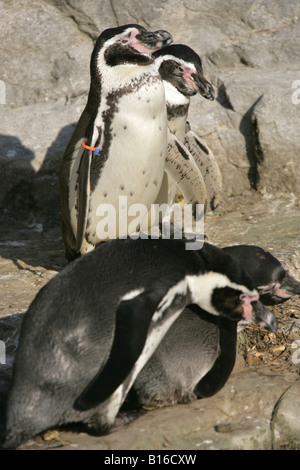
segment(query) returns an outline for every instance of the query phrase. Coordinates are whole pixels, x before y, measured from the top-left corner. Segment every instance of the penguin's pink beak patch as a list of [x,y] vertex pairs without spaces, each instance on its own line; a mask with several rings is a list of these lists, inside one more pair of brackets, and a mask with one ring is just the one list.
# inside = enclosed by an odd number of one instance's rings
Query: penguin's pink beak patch
[[262,294],[271,293],[275,295],[280,298],[287,299],[291,297],[292,297],[293,294],[288,292],[287,291],[285,287],[283,287],[281,283],[277,282],[275,285],[271,286],[262,286],[258,288],[261,295]]
[[137,52],[144,53],[151,53],[160,48],[154,49],[152,49],[143,45],[136,37],[137,33],[133,31],[131,34],[130,39],[130,46],[136,50]]
[[285,289],[283,287],[282,289],[280,283],[277,287],[277,284],[274,289],[275,295],[281,298],[285,298],[287,299],[293,296],[292,295],[292,294],[287,293]]
[[197,92],[197,89],[194,80],[192,76],[192,74],[196,74],[196,70],[192,69],[191,69],[184,67],[184,72],[183,76],[187,83],[189,87],[190,88],[194,91]]
[[[140,53],[144,53],[151,54],[156,51],[169,44],[173,41],[172,36],[168,32],[161,30],[152,33],[150,32],[141,32],[136,29],[131,31],[130,37],[125,37],[120,40],[122,45],[127,45],[135,50]],[[136,37],[139,36],[139,39]]]
[[240,297],[241,301],[242,299],[243,316],[245,320],[252,321],[252,307],[251,302],[256,301],[259,299],[259,296],[250,297],[249,295],[245,294],[241,294]]
[[258,300],[260,296],[254,296],[252,297],[246,294],[241,294],[240,299],[242,302],[243,314],[243,318],[249,321],[253,321],[262,327],[274,332],[276,332],[277,328],[277,323],[276,319],[272,313]]

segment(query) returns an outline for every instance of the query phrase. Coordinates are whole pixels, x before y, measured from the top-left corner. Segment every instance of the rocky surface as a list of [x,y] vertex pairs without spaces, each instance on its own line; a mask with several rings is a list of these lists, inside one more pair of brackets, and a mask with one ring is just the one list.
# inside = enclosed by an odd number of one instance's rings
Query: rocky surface
[[193,129],[203,136],[218,158],[224,179],[224,194],[238,194],[251,187],[273,194],[278,192],[299,194],[300,169],[296,162],[300,149],[299,139],[294,138],[298,133],[300,116],[299,91],[300,53],[296,43],[300,33],[300,5],[296,0],[286,3],[279,0],[229,0],[226,4],[220,0],[209,1],[173,0],[146,2],[127,0],[125,9],[122,2],[111,0],[84,2],[80,0],[0,0],[1,12],[1,41],[0,60],[5,66],[1,68],[0,79],[5,84],[6,104],[1,104],[0,169],[6,182],[0,189],[0,207],[16,208],[25,194],[27,203],[37,207],[53,205],[58,196],[57,175],[61,156],[85,103],[89,86],[89,63],[94,41],[102,30],[108,27],[137,22],[149,29],[163,28],[171,32],[175,42],[182,42],[191,46],[201,55],[207,77],[213,82],[217,98],[213,103],[198,96],[192,100],[190,119]]
[[[279,327],[276,335],[251,324],[239,332],[237,363],[231,376],[224,388],[213,397],[196,401],[192,403],[153,410],[144,410],[144,414],[117,431],[105,436],[90,436],[77,430],[53,430],[27,442],[21,449],[32,450],[40,449],[161,450],[248,449],[300,449],[299,435],[300,411],[299,407],[300,311],[299,297],[294,297],[278,307],[271,308],[277,317]],[[0,264],[1,297],[0,302],[0,339],[6,343],[6,364],[0,364],[0,404],[7,390],[11,374],[11,367],[23,315],[40,288],[66,265],[61,238],[58,225],[50,227],[32,219],[28,221],[17,217],[5,225],[0,240],[1,255]],[[205,223],[205,232],[209,241],[219,246],[238,243],[255,243],[269,250],[283,262],[296,277],[300,279],[300,242],[299,238],[300,210],[291,202],[270,199],[253,193],[251,206],[246,197],[233,197],[215,213],[208,216]]]
[[[279,0],[210,0],[155,0],[151,2],[129,0],[124,4],[115,0],[31,0],[0,0],[0,61],[2,65],[0,72],[0,167],[1,175],[0,196],[0,289],[0,340],[6,340],[7,364],[0,364],[0,396],[5,393],[10,376],[10,369],[22,316],[38,290],[66,264],[59,228],[58,171],[62,154],[86,101],[89,84],[89,61],[95,39],[104,28],[129,23],[139,23],[150,29],[166,29],[172,33],[174,41],[188,44],[202,56],[206,76],[215,85],[216,99],[213,103],[198,96],[192,99],[189,117],[192,128],[203,137],[218,159],[224,179],[223,202],[216,212],[207,216],[205,230],[209,240],[220,246],[237,243],[253,243],[269,249],[285,263],[296,277],[300,280],[300,215],[299,211],[300,173],[299,156],[300,92],[300,53],[297,40],[300,33],[300,6],[297,0],[286,3]],[[126,427],[107,436],[94,437],[81,433],[55,431],[25,444],[26,449],[56,448],[71,449],[299,449],[299,365],[292,361],[296,341],[300,338],[299,297],[274,310],[280,325],[275,337],[248,327],[240,333],[237,366],[225,387],[214,397],[189,404],[149,411]]]

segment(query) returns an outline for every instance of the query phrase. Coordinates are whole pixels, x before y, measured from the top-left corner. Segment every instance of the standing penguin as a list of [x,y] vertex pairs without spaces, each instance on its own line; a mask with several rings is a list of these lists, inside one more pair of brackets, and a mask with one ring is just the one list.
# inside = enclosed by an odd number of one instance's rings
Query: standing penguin
[[[204,183],[203,198],[206,190],[207,204],[208,208],[214,210],[217,206],[220,200],[222,187],[222,179],[219,167],[215,157],[211,151],[203,141],[192,131],[187,123],[187,119],[190,102],[190,97],[199,92],[205,99],[214,100],[214,94],[212,85],[207,81],[203,75],[203,70],[201,60],[197,53],[188,46],[180,44],[176,44],[167,47],[160,51],[155,52],[156,63],[165,86],[166,100],[168,119],[168,126],[173,135],[182,143],[189,158],[194,160],[201,173]],[[182,149],[177,149],[178,143],[169,145],[169,153],[167,158],[172,161],[177,159],[178,152],[183,153]],[[169,177],[169,199],[174,199],[176,188]],[[180,190],[184,182],[177,184]],[[168,181],[164,176],[164,185]]]
[[[151,53],[173,42],[171,35],[165,31],[148,32],[142,26],[133,24],[104,30],[97,40],[91,58],[91,81],[87,104],[81,116],[64,154],[59,174],[62,220],[62,233],[68,260],[93,249],[97,243],[106,239],[126,236],[131,218],[119,224],[120,196],[127,196],[129,206],[136,203],[144,204],[147,209],[154,202],[159,191],[164,172],[167,144],[167,122],[163,84],[154,63]],[[107,208],[113,208],[107,223],[112,226],[111,233],[104,230],[106,220],[103,217]],[[99,234],[98,223],[104,221]]]
[[187,305],[194,304],[213,315],[238,319],[247,318],[275,331],[276,319],[258,300],[258,294],[251,281],[230,256],[209,244],[204,244],[202,251],[187,250],[183,240],[161,240],[141,239],[133,240],[129,238],[124,240],[117,239],[98,245],[96,249],[71,263],[45,286],[38,294],[25,315],[13,368],[13,376],[7,404],[5,441],[2,448],[13,448],[39,433],[56,426],[69,423],[83,423],[92,433],[100,433],[109,430],[133,382],[168,330]]
[[[211,396],[218,392],[225,384],[231,373],[235,363],[236,355],[237,323],[236,319],[220,317],[213,317],[195,305],[187,307],[171,327],[155,352],[138,376],[129,394],[129,401],[135,404],[152,405],[158,406]],[[300,283],[293,278],[283,267],[278,259],[260,247],[247,245],[224,247],[223,252],[229,254],[247,273],[254,283],[260,295],[260,301],[266,305],[272,305],[286,300],[294,295],[300,295]]]

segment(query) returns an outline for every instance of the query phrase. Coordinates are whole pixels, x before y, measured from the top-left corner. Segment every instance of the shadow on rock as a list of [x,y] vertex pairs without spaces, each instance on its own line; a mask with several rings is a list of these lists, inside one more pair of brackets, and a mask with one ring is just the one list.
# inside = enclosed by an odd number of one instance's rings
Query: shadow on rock
[[259,165],[263,163],[263,153],[259,143],[259,140],[257,124],[255,120],[253,120],[253,115],[254,109],[256,105],[261,99],[263,95],[261,95],[244,115],[240,123],[239,129],[245,140],[246,150],[246,154],[249,162],[248,179],[250,183],[250,188],[257,190],[260,178],[259,173]]
[[34,166],[38,164],[40,149],[35,152],[24,145],[17,137],[9,135],[0,135],[0,146],[1,150],[0,161],[3,183],[0,193],[0,199],[2,203],[0,209],[0,220],[2,227],[0,238],[1,257],[11,259],[19,259],[32,266],[41,266],[47,269],[60,270],[66,263],[63,244],[60,231],[60,209],[58,177],[61,158],[70,137],[74,129],[75,123],[64,127],[60,130],[56,138],[48,148],[39,171],[35,173]]

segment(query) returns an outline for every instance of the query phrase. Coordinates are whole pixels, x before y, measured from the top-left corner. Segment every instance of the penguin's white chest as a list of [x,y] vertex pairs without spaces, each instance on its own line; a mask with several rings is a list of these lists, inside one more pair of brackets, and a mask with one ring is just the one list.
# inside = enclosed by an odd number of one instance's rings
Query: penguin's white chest
[[[90,210],[88,224],[89,239],[93,243],[98,243],[99,239],[96,232],[96,227],[99,221],[99,206],[109,204],[115,207],[117,219],[118,219],[120,196],[126,196],[128,209],[135,204],[142,204],[149,210],[152,203],[154,203],[160,188],[164,171],[167,146],[167,119],[163,85],[158,81],[154,87],[143,86],[136,92],[126,94],[119,99],[117,106],[117,110],[112,117],[109,132],[111,138],[108,157],[106,160],[97,183],[90,197]],[[121,231],[118,236],[127,235]],[[108,125],[104,121],[101,126]]]

